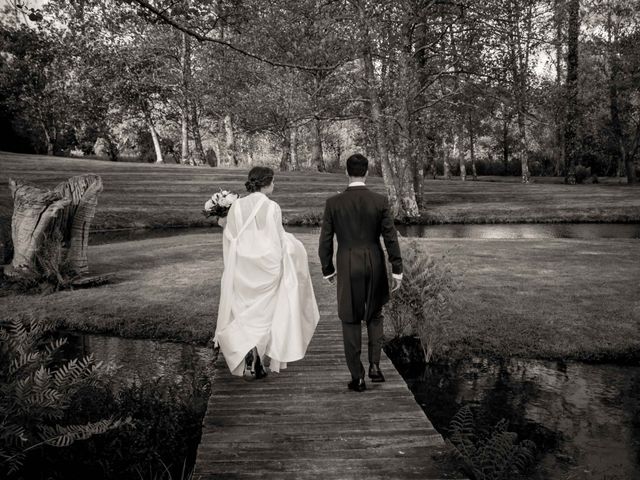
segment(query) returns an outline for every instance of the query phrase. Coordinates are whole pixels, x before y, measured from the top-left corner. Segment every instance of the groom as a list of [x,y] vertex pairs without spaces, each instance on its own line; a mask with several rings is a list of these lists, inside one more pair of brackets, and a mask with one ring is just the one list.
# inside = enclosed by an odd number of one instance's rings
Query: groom
[[[368,336],[369,378],[374,382],[384,382],[384,377],[379,367],[383,338],[383,323],[382,308],[389,299],[389,288],[384,254],[380,241],[382,235],[386,247],[393,274],[394,290],[399,287],[402,280],[402,258],[392,215],[386,197],[370,190],[365,186],[368,170],[368,159],[362,155],[356,154],[347,158],[347,174],[349,178],[349,186],[344,192],[330,198],[326,202],[319,244],[319,252],[324,278],[333,284],[337,282],[338,315],[342,323],[345,357],[353,380],[347,385],[349,389],[360,392],[367,390],[364,379],[365,371],[360,359],[362,333],[361,322],[365,320]],[[337,270],[333,263],[334,234],[337,238],[338,247],[336,256]]]

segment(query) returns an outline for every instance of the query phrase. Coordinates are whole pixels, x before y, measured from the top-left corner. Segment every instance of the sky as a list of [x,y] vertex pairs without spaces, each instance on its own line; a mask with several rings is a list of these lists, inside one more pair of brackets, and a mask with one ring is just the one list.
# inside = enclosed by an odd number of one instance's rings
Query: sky
[[48,0],[0,0],[0,15],[5,15],[4,11],[6,6],[15,6],[16,2],[29,8],[29,7],[34,8],[38,8]]

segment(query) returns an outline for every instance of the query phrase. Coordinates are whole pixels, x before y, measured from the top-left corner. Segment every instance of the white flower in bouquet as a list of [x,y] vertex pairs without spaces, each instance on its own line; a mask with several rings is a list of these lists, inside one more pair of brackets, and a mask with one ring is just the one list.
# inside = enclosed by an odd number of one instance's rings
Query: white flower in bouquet
[[226,206],[230,207],[238,198],[238,195],[229,192],[223,191],[224,196],[220,200],[220,202],[219,202],[221,206]]
[[240,196],[228,190],[221,190],[213,194],[210,199],[205,202],[203,214],[208,217],[215,216],[221,218],[226,217],[231,206]]

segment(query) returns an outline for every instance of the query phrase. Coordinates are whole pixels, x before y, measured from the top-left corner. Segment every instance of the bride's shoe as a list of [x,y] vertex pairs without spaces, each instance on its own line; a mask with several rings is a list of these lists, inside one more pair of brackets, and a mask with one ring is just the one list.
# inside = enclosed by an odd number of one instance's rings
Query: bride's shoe
[[254,348],[246,354],[244,361],[244,368],[243,375],[247,381],[253,379],[254,374],[253,367],[255,359],[254,354]]
[[259,355],[256,355],[256,360],[254,364],[253,374],[254,373],[255,374],[255,378],[257,379],[261,379],[267,377],[267,373],[263,366]]
[[262,364],[260,357],[257,352],[257,348],[254,347],[253,349],[249,351],[245,357],[245,365],[243,374],[246,380],[255,380],[264,378],[267,376],[267,372]]

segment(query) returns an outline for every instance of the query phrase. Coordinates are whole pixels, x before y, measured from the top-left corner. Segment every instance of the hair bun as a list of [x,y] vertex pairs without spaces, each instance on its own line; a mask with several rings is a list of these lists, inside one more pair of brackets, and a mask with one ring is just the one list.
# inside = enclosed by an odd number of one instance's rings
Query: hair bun
[[256,191],[257,189],[257,185],[255,181],[256,180],[249,180],[245,182],[245,186],[247,190],[248,191],[252,193]]
[[248,180],[245,184],[246,189],[251,193],[258,191],[272,183],[274,177],[274,173],[272,169],[268,167],[256,166],[251,169],[248,176]]

